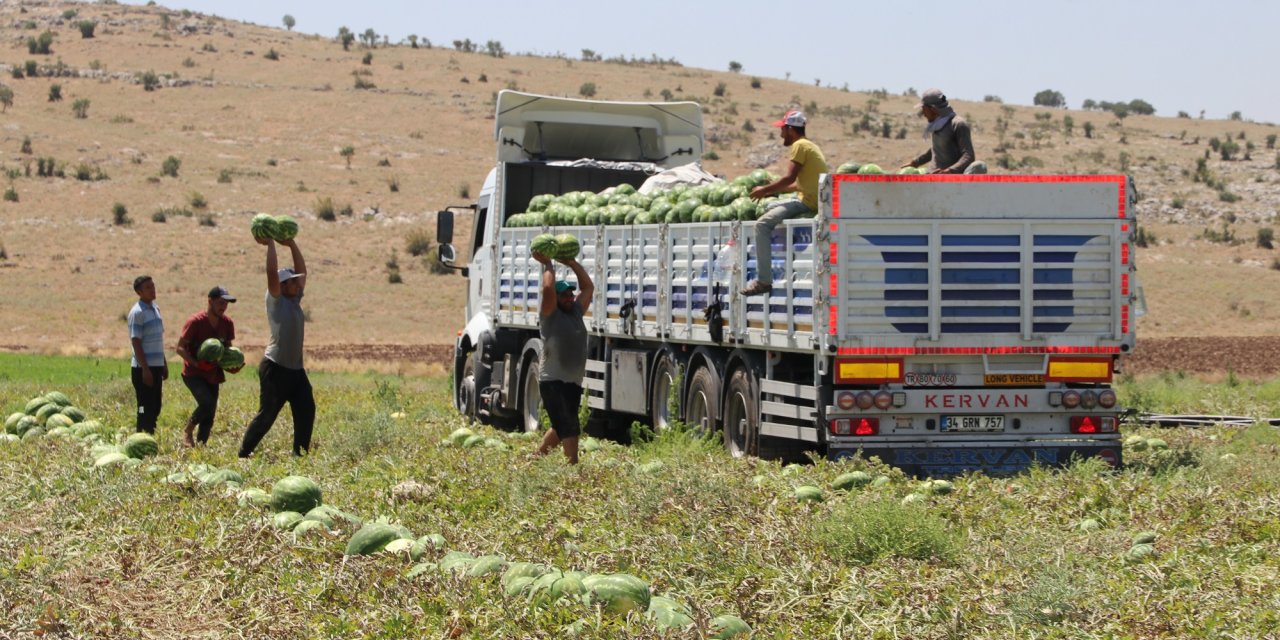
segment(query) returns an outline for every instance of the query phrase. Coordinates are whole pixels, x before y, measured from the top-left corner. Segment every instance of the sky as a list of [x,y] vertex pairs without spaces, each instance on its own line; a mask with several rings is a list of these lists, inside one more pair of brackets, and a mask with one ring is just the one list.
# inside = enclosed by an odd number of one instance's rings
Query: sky
[[1280,123],[1280,85],[1275,65],[1280,56],[1280,1],[1274,0],[961,0],[881,0],[872,4],[854,0],[795,2],[748,0],[654,0],[622,3],[609,0],[364,0],[360,2],[300,0],[163,0],[161,5],[281,28],[284,14],[296,18],[295,31],[333,36],[342,25],[359,34],[370,28],[398,43],[411,34],[449,48],[454,40],[499,41],[507,53],[564,54],[577,59],[585,48],[605,57],[671,58],[688,67],[727,71],[731,62],[741,63],[743,75],[862,91],[884,89],[894,94],[938,86],[952,99],[978,101],[991,94],[1012,105],[1031,105],[1036,93],[1048,89],[1062,93],[1069,107],[1080,108],[1084,99],[1115,102],[1143,99],[1156,107],[1156,114],[1227,119],[1234,111],[1251,121]]

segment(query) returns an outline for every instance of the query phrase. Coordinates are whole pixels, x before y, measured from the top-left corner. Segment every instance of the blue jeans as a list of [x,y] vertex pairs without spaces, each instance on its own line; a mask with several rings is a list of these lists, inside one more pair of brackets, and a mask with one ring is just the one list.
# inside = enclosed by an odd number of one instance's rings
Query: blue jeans
[[798,199],[781,201],[774,205],[756,221],[755,232],[755,240],[757,264],[757,281],[766,284],[772,284],[773,280],[771,241],[773,229],[784,221],[814,211]]

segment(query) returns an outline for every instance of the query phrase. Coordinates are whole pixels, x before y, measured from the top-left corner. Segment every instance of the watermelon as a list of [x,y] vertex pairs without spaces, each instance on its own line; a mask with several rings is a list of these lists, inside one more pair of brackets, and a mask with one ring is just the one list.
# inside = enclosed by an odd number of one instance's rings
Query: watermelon
[[850,161],[839,165],[835,172],[837,174],[857,174],[862,166],[860,163]]
[[502,557],[494,555],[486,555],[475,559],[465,574],[469,577],[479,577],[484,576],[502,571],[507,565],[507,561]]
[[24,411],[25,414],[34,416],[41,407],[51,403],[46,397],[41,396],[30,400],[25,406]]
[[17,425],[20,420],[25,417],[29,417],[25,413],[19,412],[14,412],[7,417],[5,423],[5,432],[12,434],[17,434]]
[[833,482],[833,488],[840,491],[847,491],[864,486],[871,483],[872,479],[870,475],[865,472],[859,471],[855,471],[839,475]]
[[556,237],[551,234],[545,233],[535,236],[530,242],[530,249],[531,253],[538,253],[547,257],[554,257],[557,253]]
[[686,605],[675,600],[664,596],[652,596],[646,614],[657,626],[668,629],[685,629],[694,623],[691,610]]
[[484,436],[477,434],[466,438],[461,445],[464,448],[471,448],[483,445],[486,439]]
[[1140,562],[1149,558],[1155,555],[1155,549],[1154,545],[1146,543],[1133,545],[1124,556],[1125,562]]
[[48,417],[45,423],[45,428],[48,430],[59,429],[57,428],[69,429],[74,423],[72,419],[61,413],[56,413]]
[[267,492],[258,488],[251,488],[242,491],[237,494],[237,501],[240,506],[245,507],[251,506],[260,507],[266,507],[271,505],[271,495]]
[[476,558],[469,553],[457,551],[451,551],[442,558],[439,564],[440,570],[446,572],[464,572],[470,569],[471,565],[475,562]]
[[[516,595],[510,592],[510,585],[517,580],[527,580],[526,587],[538,578],[550,572],[551,568],[543,564],[526,562],[514,562],[508,564],[500,579],[500,584],[509,590],[507,595]],[[523,591],[522,587],[517,592]]]
[[245,357],[243,353],[239,348],[233,347],[226,347],[218,361],[219,367],[225,370],[236,371],[243,367],[245,363]]
[[275,514],[271,520],[273,526],[278,529],[287,530],[291,530],[299,523],[303,520],[303,514],[292,511],[282,511]]
[[915,167],[902,167],[898,172],[899,175],[920,175],[924,173],[923,171]]
[[45,435],[45,430],[41,425],[37,425],[25,431],[21,437],[24,440],[35,439]]
[[565,572],[558,570],[554,570],[536,579],[530,587],[531,599],[535,605],[550,605],[565,597],[572,596],[579,596],[587,592],[581,574],[577,572]]
[[1132,539],[1132,545],[1150,544],[1154,544],[1158,537],[1156,532],[1152,531],[1145,531],[1139,533]]
[[362,526],[363,522],[361,518],[330,505],[324,505],[322,504],[307,512],[305,517],[312,518],[318,518],[325,521],[333,523],[329,526],[344,524],[354,527]]
[[20,441],[20,437],[14,434],[10,433],[0,433],[0,443],[7,443],[16,442]]
[[211,486],[231,482],[238,484],[243,484],[244,480],[243,476],[235,470],[227,469],[218,469],[198,478],[202,484]]
[[590,592],[594,601],[598,601],[611,613],[623,615],[630,611],[646,612],[649,608],[651,600],[651,591],[648,583],[632,575],[619,573],[615,574],[589,576],[582,581],[583,586]]
[[54,391],[52,392],[48,392],[44,397],[51,403],[56,404],[60,407],[66,407],[71,405],[72,403],[68,396],[60,392]]
[[296,237],[299,231],[299,226],[295,219],[287,215],[280,215],[275,217],[275,232],[274,239],[278,241],[290,240]]
[[85,414],[79,408],[72,406],[64,406],[60,412],[63,415],[71,419],[73,423],[83,422],[86,418]]
[[304,519],[296,524],[292,529],[295,541],[313,531],[325,531],[324,524],[317,521]]
[[217,363],[221,358],[224,352],[225,348],[224,344],[217,338],[209,338],[202,342],[197,351],[197,359],[201,361]]
[[307,477],[293,475],[295,476],[287,476],[276,482],[272,488],[272,504],[277,511],[295,511],[304,514],[322,503],[322,493],[319,485]]
[[632,185],[627,183],[617,185],[614,189],[615,194],[627,195],[636,194],[637,192],[636,188]]
[[818,487],[810,485],[804,485],[794,489],[794,497],[799,502],[820,502],[824,500],[822,490]]
[[949,494],[954,492],[954,485],[950,481],[942,480],[931,480],[923,484],[922,488],[926,494],[941,495]]
[[119,452],[110,452],[97,458],[94,463],[95,468],[99,468],[119,465],[129,459],[129,456]]
[[556,249],[556,253],[554,257],[561,260],[574,259],[579,255],[580,249],[579,241],[577,237],[568,233],[555,236]]
[[366,524],[350,538],[345,553],[347,555],[370,555],[382,551],[391,542],[400,538],[400,533],[397,528],[388,524],[379,522],[372,522]]
[[257,215],[251,220],[250,229],[251,233],[255,239],[274,239],[279,233],[277,228],[278,224],[277,219],[272,215],[263,213]]
[[712,634],[710,637],[714,640],[728,640],[732,638],[743,637],[749,637],[752,632],[751,628],[739,617],[732,615],[721,615],[712,619],[709,630]]
[[1088,518],[1078,523],[1075,528],[1079,531],[1087,533],[1101,529],[1101,523],[1097,520],[1092,518]]
[[503,583],[504,594],[508,597],[514,597],[527,593],[537,578],[527,576],[521,576]]
[[38,423],[44,424],[49,416],[59,414],[61,407],[53,403],[49,403],[41,406],[36,412],[35,417]]
[[130,435],[121,446],[121,451],[129,457],[139,459],[157,455],[159,451],[158,443],[153,436],[147,433],[140,432]]
[[417,561],[425,554],[428,549],[440,549],[444,547],[445,541],[443,537],[439,534],[430,534],[419,537],[410,548],[410,556],[411,560]]
[[414,540],[406,538],[398,538],[388,543],[383,549],[383,553],[392,554],[396,554],[409,552],[414,544]]
[[1168,445],[1165,440],[1158,438],[1151,438],[1146,441],[1147,447],[1154,451],[1168,449]]
[[861,166],[858,170],[858,175],[876,175],[885,173],[878,165],[869,163]]

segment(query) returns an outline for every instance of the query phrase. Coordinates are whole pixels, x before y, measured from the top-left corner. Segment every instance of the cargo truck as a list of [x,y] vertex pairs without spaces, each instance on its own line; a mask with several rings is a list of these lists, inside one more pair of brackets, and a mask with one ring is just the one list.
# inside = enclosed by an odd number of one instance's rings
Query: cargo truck
[[[916,475],[947,475],[979,470],[996,475],[1093,456],[1121,465],[1120,413],[1112,381],[1135,342],[1134,188],[1126,177],[1111,175],[823,175],[815,217],[789,220],[774,231],[772,265],[756,263],[752,221],[525,227],[503,226],[536,196],[633,186],[703,157],[702,111],[696,103],[631,103],[578,100],[504,91],[498,95],[495,122],[497,161],[474,202],[437,213],[441,260],[468,279],[468,296],[452,363],[454,404],[465,415],[504,428],[536,430],[539,426],[539,264],[530,257],[529,242],[541,232],[570,233],[580,238],[580,261],[595,282],[594,298],[584,319],[589,334],[585,405],[594,426],[643,422],[662,430],[677,420],[722,437],[731,454],[790,459],[815,451],[829,457],[873,456]],[[467,264],[460,265],[452,243],[455,210],[473,215]],[[744,297],[738,290],[764,268],[773,270],[774,288],[766,296]]]

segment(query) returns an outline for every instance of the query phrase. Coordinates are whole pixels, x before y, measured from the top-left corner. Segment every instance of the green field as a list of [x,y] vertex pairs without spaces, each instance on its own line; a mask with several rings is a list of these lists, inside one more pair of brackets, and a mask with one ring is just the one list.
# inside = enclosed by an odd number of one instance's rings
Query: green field
[[[961,477],[951,493],[921,494],[921,483],[865,460],[793,466],[727,457],[717,445],[676,430],[628,447],[605,443],[572,469],[558,456],[529,460],[533,442],[477,427],[507,447],[443,447],[440,441],[465,423],[449,407],[447,379],[343,374],[313,375],[319,407],[313,455],[301,460],[288,457],[291,425],[287,410],[249,462],[234,457],[241,433],[256,408],[256,374],[248,368],[226,384],[211,446],[196,450],[178,448],[180,426],[194,405],[176,375],[167,383],[158,457],[131,468],[96,468],[88,446],[73,438],[40,437],[0,446],[0,636],[139,638],[561,638],[709,638],[712,618],[737,614],[762,638],[1273,638],[1280,623],[1280,428],[1136,429],[1133,434],[1166,440],[1168,450],[1125,451],[1130,466],[1116,473],[1091,462],[1063,470],[1036,470],[1011,478]],[[352,526],[298,537],[270,525],[270,512],[239,504],[234,486],[165,481],[196,463],[236,470],[249,486],[267,490],[286,474],[306,475],[321,484],[326,502],[369,521],[382,516],[419,536],[438,532],[447,543],[420,558],[429,564],[411,578],[408,553],[344,557]],[[686,604],[692,626],[670,630],[641,614],[619,615],[578,599],[537,607],[525,596],[506,596],[496,575],[472,577],[432,566],[454,550],[593,573],[629,573],[650,583],[652,592]],[[57,389],[110,429],[132,430],[133,399],[125,361],[0,354],[0,404],[6,417],[37,395]],[[1172,375],[1120,382],[1124,403],[1161,412],[1280,415],[1277,385],[1233,380],[1211,385]],[[842,493],[832,489],[833,478],[858,469],[888,481]],[[1154,531],[1153,554],[1130,556],[1134,537]],[[797,502],[793,490],[804,484],[822,488],[822,502]]]

